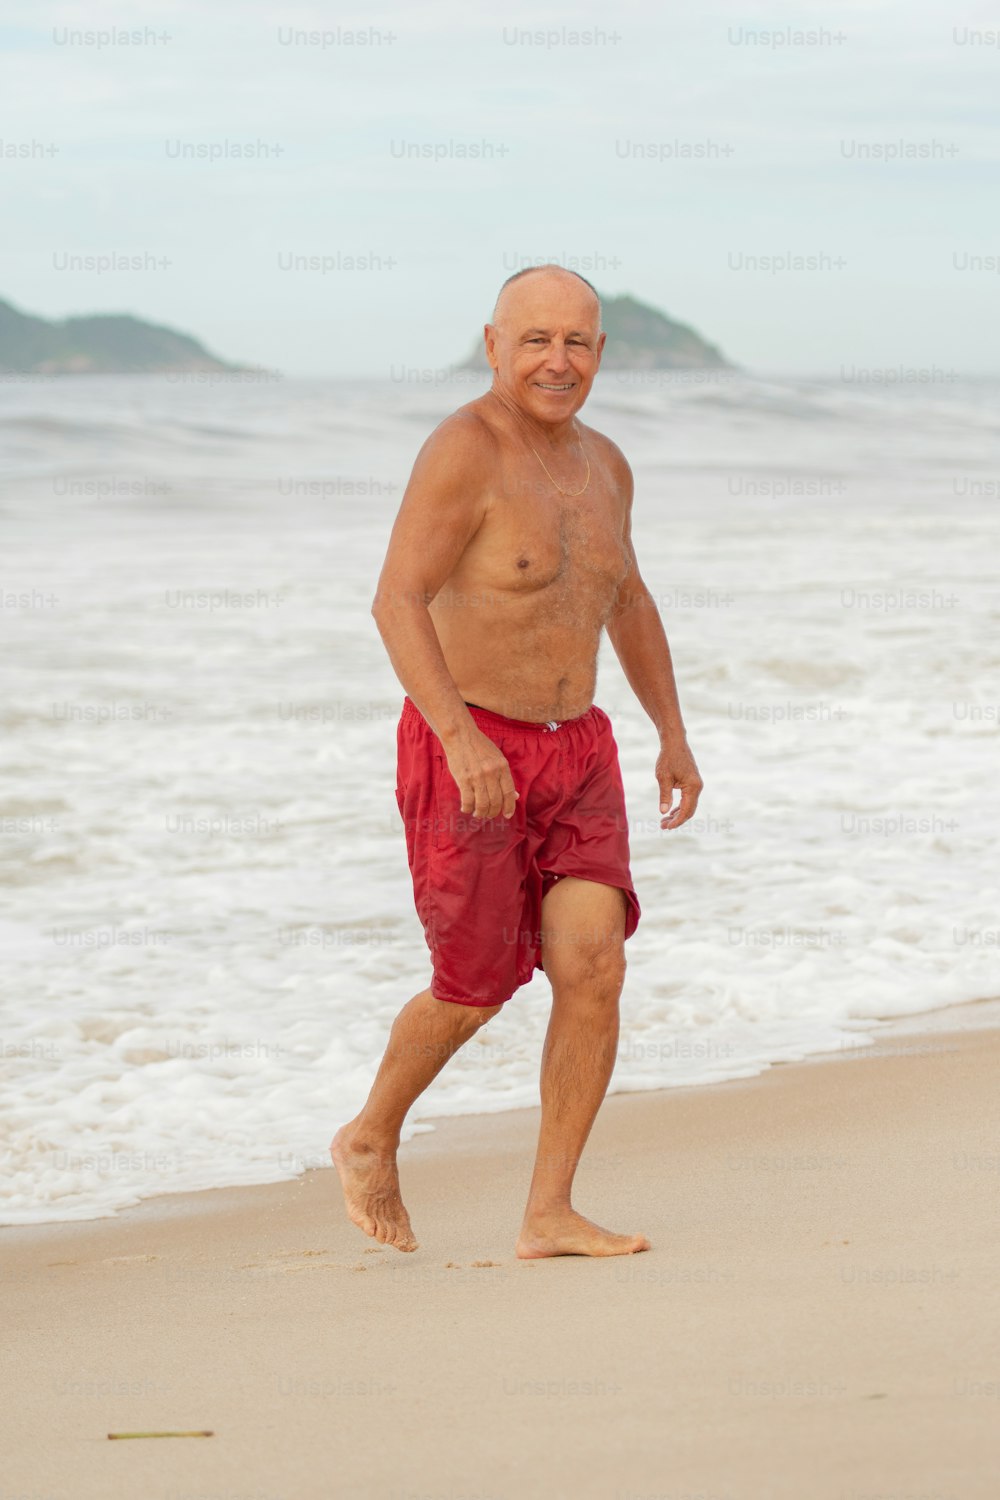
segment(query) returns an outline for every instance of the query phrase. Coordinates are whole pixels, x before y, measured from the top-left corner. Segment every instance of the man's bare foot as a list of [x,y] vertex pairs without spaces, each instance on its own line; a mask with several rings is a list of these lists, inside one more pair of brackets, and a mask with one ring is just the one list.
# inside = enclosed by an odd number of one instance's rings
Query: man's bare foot
[[650,1249],[650,1242],[645,1236],[617,1234],[604,1230],[572,1209],[568,1208],[558,1212],[526,1218],[516,1246],[518,1258],[531,1259],[563,1255],[581,1255],[599,1257],[633,1254]]
[[364,1147],[353,1139],[351,1125],[345,1125],[336,1134],[330,1146],[330,1154],[339,1174],[348,1215],[354,1224],[371,1237],[404,1252],[412,1252],[418,1248],[406,1209],[401,1199],[395,1155],[382,1155],[370,1148]]

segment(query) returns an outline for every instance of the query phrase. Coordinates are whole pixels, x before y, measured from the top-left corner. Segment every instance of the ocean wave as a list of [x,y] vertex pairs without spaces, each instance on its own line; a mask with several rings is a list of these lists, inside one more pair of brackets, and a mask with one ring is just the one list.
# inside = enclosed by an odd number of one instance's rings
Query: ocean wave
[[[10,651],[0,816],[6,964],[0,985],[1,1218],[12,1224],[99,1216],[160,1192],[281,1179],[322,1161],[332,1127],[360,1107],[395,1012],[429,977],[393,792],[395,719],[402,696],[367,611],[390,525],[415,449],[415,416],[444,417],[450,394],[330,383],[216,393],[209,423],[191,391],[106,381],[81,393],[77,381],[18,397],[33,458],[5,491],[13,528],[2,585]],[[705,794],[695,823],[669,836],[658,831],[654,733],[606,648],[597,699],[612,715],[626,782],[633,868],[644,917],[631,943],[615,1089],[636,1090],[746,1077],[780,1061],[865,1043],[884,1020],[999,994],[994,794],[998,705],[988,683],[994,447],[983,393],[856,392],[739,377],[723,392],[595,395],[589,419],[621,441],[636,471],[635,539],[644,575],[665,616]],[[441,1074],[414,1113],[410,1134],[435,1116],[534,1105],[548,994],[540,975]],[[60,444],[84,450],[72,468]]]

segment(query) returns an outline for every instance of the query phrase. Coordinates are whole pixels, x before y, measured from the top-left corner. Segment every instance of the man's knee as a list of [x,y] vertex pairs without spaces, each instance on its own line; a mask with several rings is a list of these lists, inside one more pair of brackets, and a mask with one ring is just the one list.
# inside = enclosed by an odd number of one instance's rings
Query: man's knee
[[602,948],[583,958],[582,962],[588,976],[586,981],[593,989],[597,998],[604,1000],[617,1000],[623,988],[626,968],[626,962],[623,944],[619,943]]
[[573,992],[602,1004],[613,1003],[619,998],[624,984],[626,963],[623,941],[610,939],[604,942],[590,943],[582,942],[559,949],[551,949],[545,961],[545,970],[555,990]]

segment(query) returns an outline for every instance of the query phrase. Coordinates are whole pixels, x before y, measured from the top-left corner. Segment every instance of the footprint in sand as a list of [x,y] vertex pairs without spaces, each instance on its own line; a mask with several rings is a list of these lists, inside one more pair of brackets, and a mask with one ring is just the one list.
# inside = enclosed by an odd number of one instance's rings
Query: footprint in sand
[[245,1263],[240,1269],[271,1276],[301,1273],[307,1271],[368,1269],[364,1265],[356,1267],[333,1261],[327,1258],[333,1253],[327,1250],[307,1249],[296,1251],[287,1250],[275,1252],[273,1256],[262,1262]]

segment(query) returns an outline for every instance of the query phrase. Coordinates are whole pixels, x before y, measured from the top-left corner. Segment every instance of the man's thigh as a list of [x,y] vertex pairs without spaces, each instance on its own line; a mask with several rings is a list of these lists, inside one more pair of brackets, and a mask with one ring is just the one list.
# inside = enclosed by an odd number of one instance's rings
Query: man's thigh
[[541,930],[543,968],[554,990],[600,983],[601,988],[621,986],[625,968],[624,949],[627,902],[624,889],[575,877],[564,877],[554,883],[543,898]]

